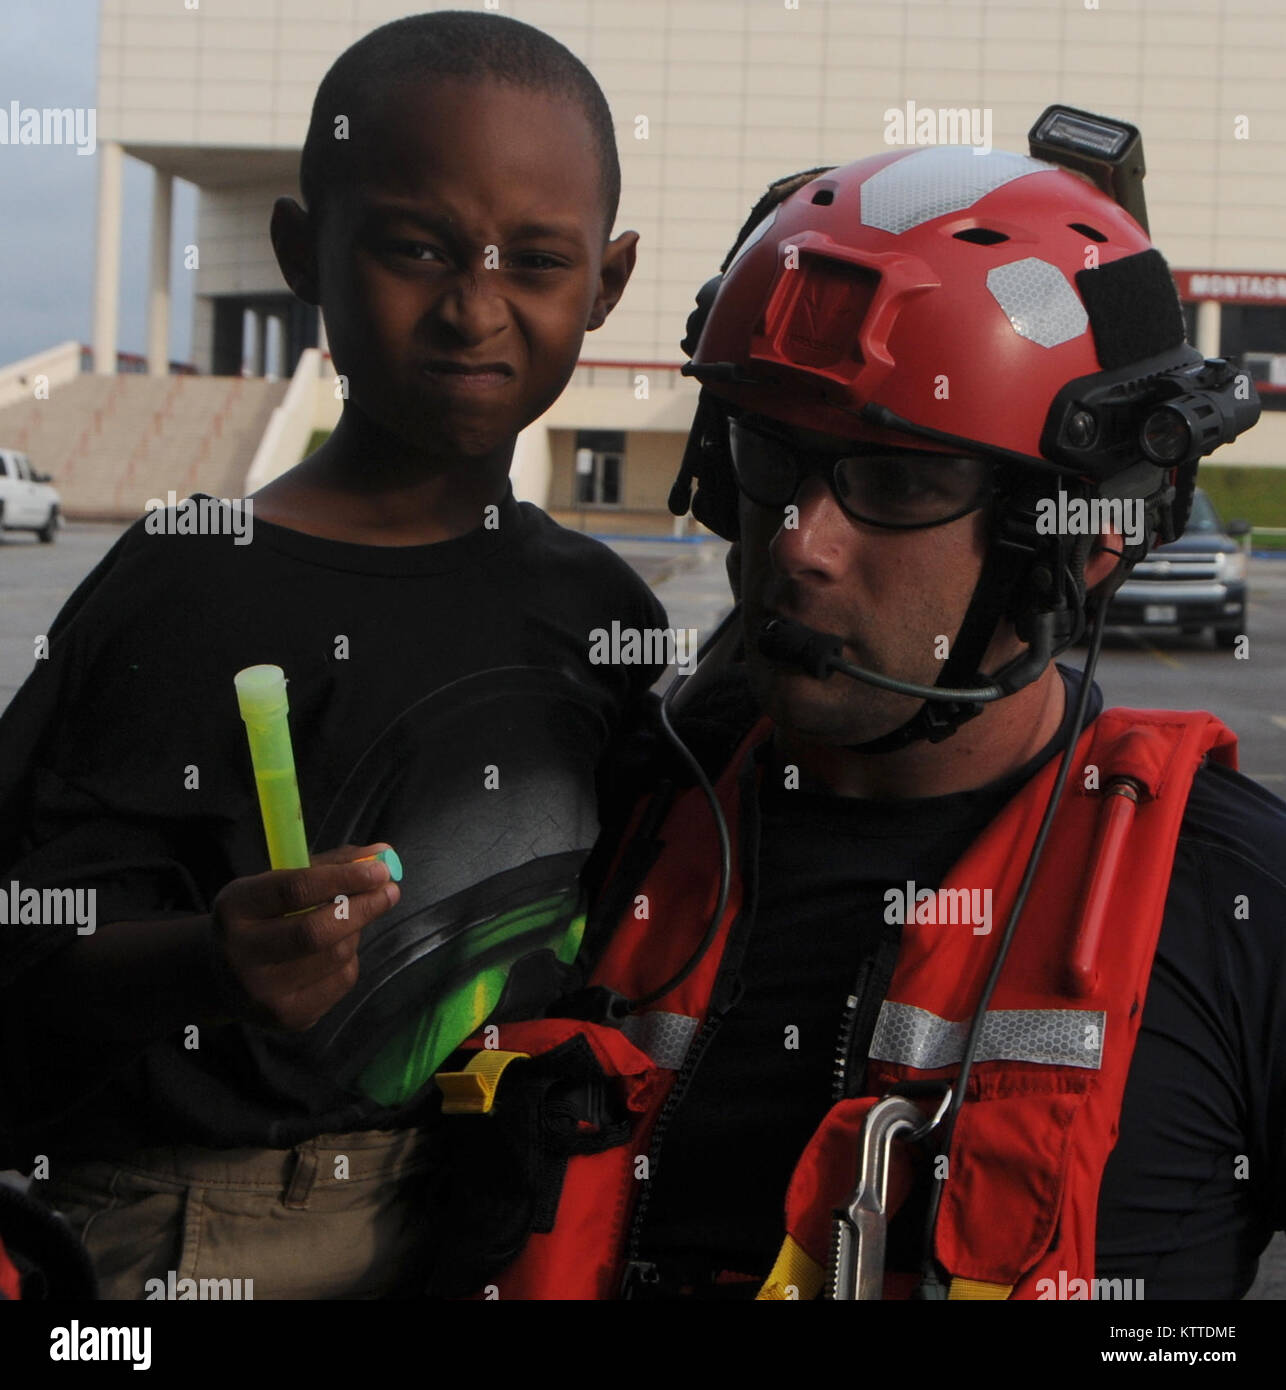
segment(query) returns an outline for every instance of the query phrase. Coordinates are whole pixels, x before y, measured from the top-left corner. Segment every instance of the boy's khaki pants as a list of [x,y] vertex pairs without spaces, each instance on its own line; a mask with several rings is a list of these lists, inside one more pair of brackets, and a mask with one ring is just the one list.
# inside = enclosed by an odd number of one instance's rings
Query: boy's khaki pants
[[429,1129],[318,1136],[289,1150],[162,1148],[135,1153],[126,1160],[51,1162],[49,1179],[33,1182],[31,1192],[64,1214],[88,1249],[105,1299],[188,1298],[327,1299],[417,1296],[423,1288],[423,1273],[433,1248],[438,1176]]

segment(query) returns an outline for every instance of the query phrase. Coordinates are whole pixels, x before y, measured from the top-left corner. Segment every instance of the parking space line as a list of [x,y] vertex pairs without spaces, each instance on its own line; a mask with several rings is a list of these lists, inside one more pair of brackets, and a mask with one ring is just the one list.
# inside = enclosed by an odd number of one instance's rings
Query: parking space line
[[1282,715],[1274,715],[1270,717],[1272,722],[1280,728],[1286,729],[1286,716]]
[[1164,664],[1168,665],[1174,669],[1183,670],[1182,663],[1143,638],[1136,630],[1128,628],[1123,630],[1122,635],[1133,644],[1138,651],[1148,653]]
[[1181,662],[1149,643],[1142,643],[1143,648],[1159,661],[1177,670],[1183,669]]

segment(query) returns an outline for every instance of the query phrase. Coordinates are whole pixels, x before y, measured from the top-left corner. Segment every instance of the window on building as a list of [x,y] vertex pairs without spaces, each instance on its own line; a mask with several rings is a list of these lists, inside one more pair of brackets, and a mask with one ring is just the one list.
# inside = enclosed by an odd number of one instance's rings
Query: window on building
[[620,431],[584,430],[577,432],[575,444],[575,500],[577,505],[621,506],[623,489],[622,483],[625,448],[625,433]]
[[1286,305],[1234,305],[1224,304],[1221,315],[1221,354],[1241,363],[1254,379],[1265,410],[1286,410]]

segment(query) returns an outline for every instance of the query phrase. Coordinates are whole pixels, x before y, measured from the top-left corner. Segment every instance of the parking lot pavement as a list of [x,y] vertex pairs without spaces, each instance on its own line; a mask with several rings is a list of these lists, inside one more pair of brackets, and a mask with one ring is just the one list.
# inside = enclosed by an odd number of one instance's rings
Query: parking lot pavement
[[5,706],[34,665],[36,639],[45,634],[57,613],[83,577],[98,563],[125,528],[119,525],[68,523],[61,529],[54,544],[44,545],[28,532],[0,535],[0,710]]
[[[632,565],[651,585],[666,609],[670,627],[677,629],[695,629],[698,648],[733,606],[724,562],[729,547],[726,542],[711,538],[693,542],[641,541],[611,542],[612,548]],[[663,691],[675,672],[673,666],[658,680],[656,688]]]
[[[1136,632],[1109,635],[1097,676],[1108,704],[1212,710],[1241,735],[1241,768],[1279,795],[1286,796],[1286,560],[1254,559],[1250,566],[1249,651],[1245,661],[1217,649],[1205,638],[1164,638],[1158,633]],[[34,644],[78,583],[103,556],[123,530],[121,526],[70,523],[53,545],[43,545],[27,535],[0,536],[0,709],[6,704],[33,666]],[[671,627],[695,627],[701,640],[712,630],[731,604],[724,566],[727,545],[713,540],[684,543],[639,540],[612,544],[653,586],[668,610]],[[1248,1298],[1286,1299],[1286,1238],[1278,1234],[1261,1262],[1259,1277]],[[1079,667],[1084,652],[1072,651],[1063,660]]]
[[1208,636],[1183,637],[1136,629],[1107,634],[1097,679],[1109,704],[1182,709],[1206,709],[1216,714],[1240,735],[1240,770],[1286,799],[1286,559],[1251,559],[1247,623],[1248,646],[1245,658],[1216,649]]

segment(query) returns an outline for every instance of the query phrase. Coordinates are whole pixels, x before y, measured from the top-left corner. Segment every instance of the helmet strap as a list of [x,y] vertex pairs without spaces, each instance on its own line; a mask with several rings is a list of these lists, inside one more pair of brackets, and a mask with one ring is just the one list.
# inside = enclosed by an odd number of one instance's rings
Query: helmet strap
[[[990,684],[1002,674],[987,676],[979,668],[1002,620],[1010,617],[1020,637],[1030,644],[1052,636],[1055,652],[1069,645],[1083,628],[1084,558],[1089,546],[1075,546],[1066,538],[1036,533],[1034,497],[1002,494],[994,508],[991,541],[961,626],[936,684],[954,688]],[[848,751],[871,754],[891,753],[918,741],[941,742],[983,711],[982,703],[961,701],[926,701],[906,722],[886,735],[848,746]],[[1030,683],[1043,671],[1047,658],[1014,685],[1014,691]],[[1009,672],[1023,663],[1022,657],[1005,668]],[[1069,588],[1078,598],[1068,607]]]

